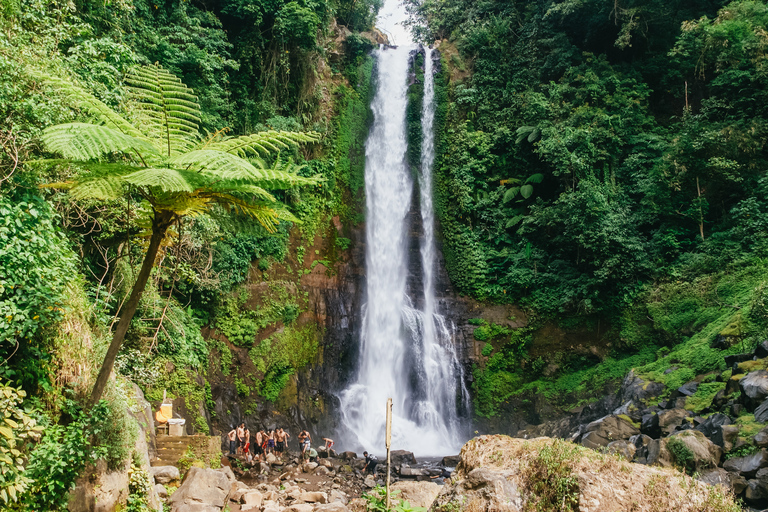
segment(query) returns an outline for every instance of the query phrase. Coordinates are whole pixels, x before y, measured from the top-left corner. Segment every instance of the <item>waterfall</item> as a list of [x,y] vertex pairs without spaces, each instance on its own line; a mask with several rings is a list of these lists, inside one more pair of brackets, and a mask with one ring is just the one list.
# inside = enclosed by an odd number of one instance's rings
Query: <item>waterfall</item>
[[[366,449],[380,453],[384,450],[386,399],[393,398],[393,448],[409,450],[421,456],[440,455],[457,452],[466,437],[462,431],[459,409],[469,402],[453,344],[454,330],[437,311],[434,290],[436,259],[431,173],[434,160],[434,90],[431,49],[426,52],[424,95],[422,118],[423,141],[419,176],[420,208],[423,231],[420,245],[423,297],[409,297],[407,292],[409,227],[408,220],[414,183],[406,158],[407,142],[406,117],[409,55],[412,45],[396,48],[379,49],[373,53],[377,61],[376,93],[371,105],[374,121],[366,143],[365,185],[366,189],[366,250],[367,302],[363,307],[363,325],[360,343],[359,365],[356,382],[340,394],[342,425],[347,428],[341,445],[355,450]],[[414,307],[414,302],[423,302],[423,308]]]

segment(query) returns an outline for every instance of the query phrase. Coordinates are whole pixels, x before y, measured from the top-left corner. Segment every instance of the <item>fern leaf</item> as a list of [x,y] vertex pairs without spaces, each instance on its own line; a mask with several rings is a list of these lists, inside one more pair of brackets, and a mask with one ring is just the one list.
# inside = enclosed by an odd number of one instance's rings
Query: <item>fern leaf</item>
[[57,77],[46,75],[37,70],[31,69],[30,74],[53,88],[59,94],[86,113],[100,124],[129,136],[141,138],[143,134],[123,117],[85,90],[69,81]]
[[182,192],[191,193],[197,188],[205,185],[199,174],[189,171],[166,168],[146,168],[134,172],[124,177],[125,181],[139,187],[146,187],[155,188],[166,193],[180,193]]
[[220,141],[206,144],[205,149],[228,152],[244,158],[251,156],[262,157],[293,147],[297,147],[300,143],[311,143],[320,141],[320,135],[315,132],[299,132],[277,131],[271,130],[243,136],[230,138]]
[[156,64],[134,68],[126,78],[131,99],[137,104],[138,122],[148,137],[162,140],[164,151],[169,157],[190,150],[196,146],[200,138],[198,127],[200,120],[200,109],[195,95],[180,79],[160,66]]
[[41,139],[49,151],[60,154],[69,159],[81,161],[96,160],[107,154],[120,152],[127,153],[137,152],[140,156],[146,155],[157,154],[155,147],[146,140],[125,134],[117,130],[106,126],[83,123],[68,123],[50,127],[44,130]]
[[268,232],[273,233],[275,232],[279,222],[279,213],[270,205],[266,205],[258,203],[253,203],[234,196],[226,195],[222,195],[217,198],[224,208],[252,218],[261,224]]
[[243,184],[239,182],[222,181],[218,181],[211,184],[208,188],[213,195],[224,193],[231,194],[235,194],[249,196],[258,200],[268,201],[272,202],[276,201],[275,197],[263,188],[252,184]]
[[302,185],[315,185],[321,181],[317,178],[306,178],[271,168],[260,168],[253,165],[239,156],[227,152],[204,149],[191,152],[171,158],[169,162],[172,166],[199,172],[218,178],[226,180],[238,180],[247,181],[267,189],[275,190],[289,188]]

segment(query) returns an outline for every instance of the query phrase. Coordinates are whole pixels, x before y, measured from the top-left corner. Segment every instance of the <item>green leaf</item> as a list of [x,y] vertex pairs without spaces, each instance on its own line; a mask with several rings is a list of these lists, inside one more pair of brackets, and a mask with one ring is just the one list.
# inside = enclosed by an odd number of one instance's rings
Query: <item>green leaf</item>
[[532,195],[534,190],[532,185],[528,184],[526,184],[520,187],[520,193],[523,198],[528,199]]

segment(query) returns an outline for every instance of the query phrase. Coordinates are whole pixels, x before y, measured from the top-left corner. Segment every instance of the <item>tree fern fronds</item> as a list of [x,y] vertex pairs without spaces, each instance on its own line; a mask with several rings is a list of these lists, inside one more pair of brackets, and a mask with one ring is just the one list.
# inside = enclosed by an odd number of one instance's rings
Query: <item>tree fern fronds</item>
[[175,167],[208,174],[225,180],[260,180],[262,170],[255,167],[247,161],[235,155],[220,151],[206,150],[195,150],[187,153],[169,158],[168,163]]
[[93,118],[100,124],[118,131],[126,135],[137,137],[143,137],[142,133],[123,117],[85,90],[69,81],[57,77],[44,74],[36,70],[31,70],[29,73],[42,82],[51,86],[57,93],[66,98],[73,104]]
[[210,208],[212,199],[208,197],[184,194],[170,194],[163,196],[158,196],[156,206],[157,207],[172,211],[176,214],[182,216],[187,215],[196,216],[208,212]]
[[146,187],[155,188],[166,193],[177,193],[182,192],[191,193],[197,188],[204,185],[199,174],[189,171],[167,168],[148,168],[139,170],[127,175],[123,178],[126,182],[139,187]]
[[278,212],[270,206],[262,204],[249,202],[241,199],[233,195],[223,194],[214,198],[228,211],[233,211],[238,214],[248,216],[253,218],[269,232],[274,233],[279,223]]
[[261,200],[273,202],[276,201],[275,197],[263,188],[249,183],[245,183],[226,181],[221,181],[219,182],[214,182],[208,186],[208,190],[214,195],[224,193],[231,194],[235,194],[252,197]]
[[180,79],[160,66],[156,64],[134,68],[126,79],[130,96],[137,104],[139,121],[147,136],[161,138],[164,142],[166,154],[170,156],[187,151],[195,146],[200,138],[198,128],[200,121],[200,108],[195,95]]
[[158,155],[157,149],[149,142],[144,139],[125,134],[117,130],[106,126],[83,123],[68,123],[47,128],[43,132],[41,139],[48,150],[60,154],[69,159],[82,161],[95,160],[107,154],[120,152],[127,153],[136,152],[141,159],[143,155]]
[[302,224],[301,220],[294,216],[284,205],[280,204],[279,206],[275,206],[274,209],[276,213],[278,219],[292,222],[298,224]]
[[208,143],[206,147],[213,150],[223,151],[235,154],[244,158],[250,155],[259,156],[266,156],[275,152],[297,146],[302,143],[318,142],[321,136],[315,132],[299,132],[277,131],[272,130],[258,133],[225,139],[221,141]]

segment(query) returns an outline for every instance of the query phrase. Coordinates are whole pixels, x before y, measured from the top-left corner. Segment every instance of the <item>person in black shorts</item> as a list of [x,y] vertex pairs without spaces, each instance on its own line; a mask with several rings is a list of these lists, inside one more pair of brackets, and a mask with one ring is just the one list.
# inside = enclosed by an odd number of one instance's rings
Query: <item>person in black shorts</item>
[[280,458],[285,448],[285,444],[286,436],[282,428],[278,428],[275,433],[276,443],[275,451],[277,456]]
[[378,460],[376,456],[372,454],[369,455],[367,451],[364,451],[363,454],[366,460],[366,464],[364,468],[364,472],[369,474],[376,475],[376,467],[378,463]]

